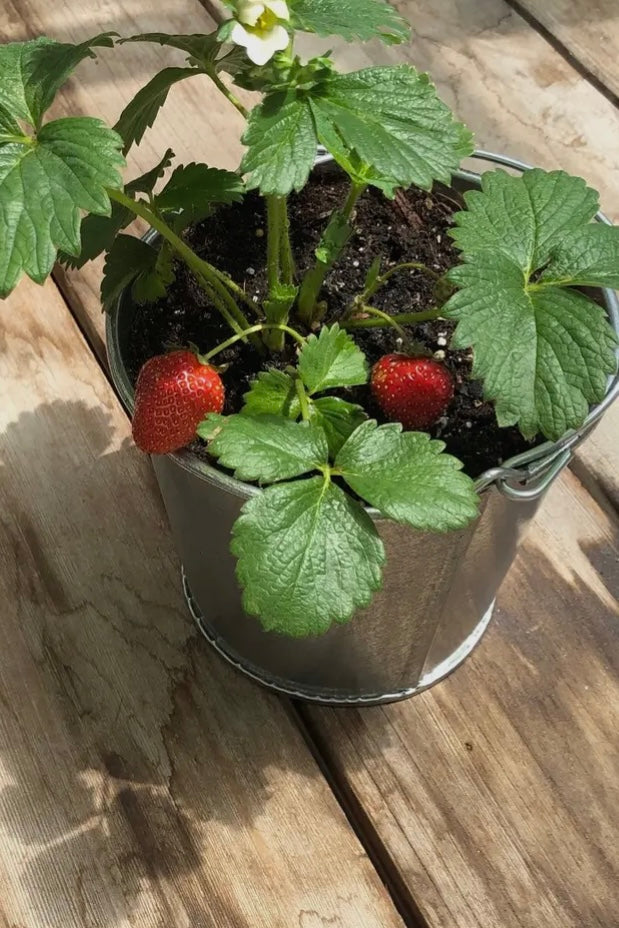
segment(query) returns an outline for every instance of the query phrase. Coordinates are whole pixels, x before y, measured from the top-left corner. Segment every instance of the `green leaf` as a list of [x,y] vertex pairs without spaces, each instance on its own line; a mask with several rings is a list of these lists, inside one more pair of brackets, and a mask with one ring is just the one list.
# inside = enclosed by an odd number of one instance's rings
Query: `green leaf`
[[[102,253],[111,249],[118,234],[135,219],[135,215],[131,210],[114,201],[110,216],[87,215],[81,223],[81,246],[79,255],[75,256],[61,253],[57,256],[68,267],[79,268]],[[150,194],[158,179],[170,165],[173,152],[169,149],[157,166],[148,172],[126,184],[124,192],[130,196],[138,192]]]
[[289,374],[273,369],[259,373],[257,378],[252,382],[250,389],[244,396],[244,405],[240,414],[256,416],[263,414],[271,414],[293,419],[297,419],[301,411],[294,380]]
[[318,336],[310,335],[299,353],[298,369],[301,377],[310,394],[336,387],[359,385],[366,383],[368,378],[368,366],[365,356],[350,336],[336,323],[330,327],[323,326]]
[[242,178],[238,174],[225,170],[212,168],[198,162],[177,168],[172,174],[166,186],[156,197],[156,208],[163,213],[170,212],[178,212],[182,214],[184,227],[207,217],[215,204],[228,204],[241,201],[244,190]]
[[310,420],[315,422],[322,427],[326,435],[328,444],[330,457],[334,459],[342,446],[359,425],[368,417],[360,405],[350,403],[338,397],[330,396],[325,396],[314,400],[310,400]]
[[143,193],[149,195],[152,193],[157,182],[171,165],[175,156],[172,149],[168,149],[155,167],[127,183],[125,187],[125,193],[132,195],[136,193]]
[[501,170],[486,172],[482,177],[482,190],[465,192],[466,210],[455,214],[456,227],[448,232],[467,257],[487,250],[504,255],[515,262],[528,274],[546,264],[552,252],[565,232],[576,229],[593,218],[598,208],[598,194],[580,178],[571,176],[561,171],[546,172],[539,169],[533,169],[516,178]]
[[16,137],[22,137],[23,133],[19,124],[7,109],[0,103],[0,146],[8,142],[14,141]]
[[328,449],[325,435],[322,429],[314,424],[300,423],[279,416],[263,415],[255,417],[246,415],[234,415],[220,418],[220,430],[209,445],[209,452],[216,456],[220,464],[234,471],[238,479],[269,483],[292,478],[316,469],[328,462]]
[[465,527],[477,514],[479,499],[472,480],[461,471],[462,465],[456,458],[443,453],[444,443],[432,440],[425,433],[403,432],[400,424],[394,423],[378,426],[374,420],[369,420],[358,427],[342,448],[334,463],[353,490],[388,517],[411,526],[417,530],[445,532]]
[[51,105],[57,92],[80,62],[87,57],[95,58],[94,47],[113,47],[116,34],[111,32],[98,35],[78,45],[59,43],[44,37],[25,42],[0,45],[0,107],[15,120],[23,120],[38,129],[43,115]]
[[125,288],[131,285],[133,298],[138,302],[150,302],[164,296],[167,288],[174,278],[171,262],[165,258],[160,262],[160,248],[148,244],[142,240],[132,236],[120,234],[117,238],[106,259],[101,289],[102,304],[106,310],[111,309]]
[[132,298],[139,304],[155,302],[165,296],[169,286],[175,281],[174,260],[174,253],[168,242],[159,242],[154,246],[157,251],[156,261],[152,268],[145,268],[135,278],[132,288]]
[[315,252],[318,261],[324,264],[330,264],[332,260],[340,254],[348,242],[353,232],[353,228],[341,211],[335,210],[332,214],[328,224],[323,233]]
[[605,393],[607,376],[617,368],[614,351],[616,339],[602,309],[581,293],[552,286],[538,290],[526,289],[522,269],[503,255],[479,254],[449,273],[449,279],[461,288],[444,307],[445,316],[459,320],[451,345],[461,348],[474,346],[473,376],[484,380],[484,391],[488,399],[495,400],[497,419],[501,426],[518,425],[524,437],[533,438],[540,430],[548,439],[557,440],[569,428],[577,428],[587,415],[590,403],[601,401]]
[[382,0],[295,0],[289,5],[294,28],[324,36],[333,35],[341,36],[348,41],[366,41],[377,37],[389,44],[400,43],[407,40],[410,35],[410,27],[397,10]]
[[376,285],[378,281],[380,274],[382,259],[380,255],[374,256],[374,258],[370,266],[367,271],[364,283],[364,292],[366,296],[371,295],[375,292]]
[[579,229],[566,233],[553,247],[550,261],[541,274],[540,282],[545,285],[555,284],[561,286],[599,286],[619,288],[619,227],[606,225],[601,223],[591,223]]
[[[235,73],[236,69],[246,61],[245,50],[235,46],[220,57],[223,41],[221,29],[209,34],[176,34],[154,33],[142,34],[123,39],[119,44],[135,42],[157,44],[178,49],[187,53],[187,61],[194,67],[199,68],[207,73],[216,74],[221,71]],[[234,20],[230,20],[230,30],[234,24]]]
[[120,152],[121,139],[99,120],[84,117],[61,119],[47,123],[40,131],[36,140],[0,146],[0,213],[2,220],[0,227],[0,296],[4,297],[13,289],[23,272],[40,284],[51,272],[59,248],[70,254],[79,254],[81,209],[97,214],[109,214],[111,209],[107,188],[120,188],[122,184],[120,173],[124,160]]
[[616,370],[615,347],[617,339],[600,306],[569,286],[619,284],[619,238],[615,230],[589,223],[597,208],[598,196],[584,181],[561,172],[546,172],[536,169],[515,178],[501,171],[483,175],[482,190],[466,194],[467,211],[456,214],[457,227],[450,233],[464,253],[465,263],[446,274],[448,281],[460,288],[444,306],[445,315],[459,321],[451,344],[460,348],[474,348],[473,376],[483,379],[486,398],[495,401],[498,422],[502,427],[517,424],[525,437],[532,438],[540,431],[551,440],[581,425],[591,405],[605,396],[607,376]]
[[286,321],[297,296],[299,288],[295,285],[277,282],[271,290],[268,299],[264,305],[265,314],[268,322],[275,323],[282,323]]
[[334,75],[309,97],[319,141],[329,149],[353,151],[372,169],[367,179],[373,185],[393,190],[394,186],[408,187],[413,184],[424,189],[430,189],[434,180],[449,183],[462,158],[470,154],[473,149],[471,133],[460,123],[456,122],[450,110],[439,98],[427,75],[419,73],[407,64],[394,67],[375,67],[343,75]]
[[158,73],[152,80],[141,89],[123,111],[116,125],[115,129],[124,141],[124,153],[128,151],[134,143],[139,145],[147,129],[152,127],[160,109],[165,103],[171,87],[176,83],[202,72],[198,69],[192,68],[167,68]]
[[339,166],[344,170],[355,184],[361,185],[370,184],[381,190],[388,198],[393,199],[399,186],[397,181],[380,173],[359,158],[356,152],[349,149],[344,142],[334,124],[322,119],[320,123],[321,143],[330,153]]
[[331,481],[321,476],[270,487],[246,502],[233,530],[232,553],[238,557],[237,576],[244,590],[243,605],[248,614],[257,615],[265,629],[296,637],[323,634],[333,623],[347,622],[356,610],[369,604],[373,591],[380,588],[385,557],[383,544],[372,521],[362,507]]
[[249,175],[248,188],[259,188],[262,194],[284,196],[294,190],[299,191],[306,183],[316,155],[317,139],[308,101],[292,92],[276,92],[267,96],[259,107],[254,108],[250,114],[243,141],[248,148],[241,165],[241,171]]
[[178,49],[187,53],[189,62],[193,65],[208,70],[219,70],[217,56],[221,48],[221,43],[218,38],[216,32],[209,34],[176,34],[154,33],[140,34],[121,40],[120,44],[129,43],[151,43]]

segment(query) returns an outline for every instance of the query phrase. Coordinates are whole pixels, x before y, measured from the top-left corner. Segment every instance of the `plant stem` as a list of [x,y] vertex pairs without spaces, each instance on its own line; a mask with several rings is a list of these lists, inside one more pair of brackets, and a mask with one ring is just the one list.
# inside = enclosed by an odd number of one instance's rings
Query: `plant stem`
[[247,338],[262,331],[275,329],[291,335],[299,344],[304,345],[305,341],[302,335],[292,328],[284,324],[276,323],[258,323],[250,327],[242,332],[232,336],[212,349],[208,353],[199,356],[204,364],[208,362],[219,353],[239,341]]
[[386,324],[391,326],[397,330],[401,338],[406,339],[407,336],[405,332],[397,321],[395,317],[381,310],[366,304],[360,304],[358,308],[359,310],[372,315],[383,320]]
[[267,215],[267,280],[270,293],[272,293],[280,281],[280,214],[278,198],[272,195],[266,197]]
[[[395,324],[402,325],[415,324],[440,318],[441,314],[441,308],[414,313],[406,313],[389,316],[389,325]],[[342,322],[341,326],[346,329],[365,328],[384,327],[387,323],[381,318],[370,318],[368,319],[352,319]],[[382,311],[374,309],[374,307],[364,306],[363,308],[365,312],[371,312],[377,316],[382,315]]]
[[280,224],[280,257],[282,277],[284,283],[291,285],[294,283],[295,271],[295,267],[294,258],[292,252],[290,237],[290,227],[287,197],[283,197],[279,199]]
[[[106,190],[110,198],[127,208],[146,221],[166,240],[194,273],[220,313],[233,330],[239,333],[251,326],[249,322],[220,278],[221,272],[195,254],[192,250],[164,221],[143,202],[134,200],[122,191],[111,189]],[[255,340],[254,345],[262,351],[262,346],[259,340]]]
[[[301,285],[298,304],[298,314],[300,319],[310,327],[315,317],[315,310],[321,288],[328,273],[341,253],[343,247],[330,249],[328,260],[325,262],[318,260],[314,266],[306,274]],[[342,220],[349,223],[357,201],[366,188],[367,184],[357,184],[353,180],[346,200],[340,212]]]
[[219,90],[246,120],[249,116],[249,112],[241,102],[229,89],[218,76],[217,72],[213,68],[213,71],[208,71],[209,76]]
[[371,296],[396,273],[406,270],[417,270],[426,274],[436,281],[440,279],[441,275],[431,268],[424,264],[419,262],[407,262],[395,266],[391,268],[383,274],[379,276],[372,287],[365,291],[364,298]]
[[310,417],[308,398],[303,384],[300,378],[297,376],[295,384],[296,390],[299,401],[302,417],[304,421],[309,421]]

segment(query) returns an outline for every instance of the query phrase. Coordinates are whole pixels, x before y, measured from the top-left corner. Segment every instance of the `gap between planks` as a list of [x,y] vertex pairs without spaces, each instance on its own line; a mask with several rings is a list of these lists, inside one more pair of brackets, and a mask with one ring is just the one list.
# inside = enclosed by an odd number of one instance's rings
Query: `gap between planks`
[[571,67],[585,78],[595,89],[609,100],[615,107],[619,108],[619,95],[607,84],[602,76],[591,69],[591,67],[555,33],[530,9],[518,0],[504,0],[529,26],[537,31],[565,60]]
[[[329,741],[323,738],[319,725],[315,724],[308,706],[297,700],[291,700],[291,710],[296,717],[296,723],[308,747],[334,795],[388,892],[398,912],[408,928],[433,928],[423,915],[396,861],[381,838],[371,816],[360,801],[346,778],[341,776],[330,750]],[[341,707],[337,710],[346,713],[349,709]]]

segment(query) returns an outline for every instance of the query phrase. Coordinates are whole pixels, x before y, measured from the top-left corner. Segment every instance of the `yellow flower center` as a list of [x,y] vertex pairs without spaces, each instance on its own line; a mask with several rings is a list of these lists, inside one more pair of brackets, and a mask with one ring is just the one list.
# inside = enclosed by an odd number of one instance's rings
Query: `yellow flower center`
[[270,31],[272,29],[277,25],[278,19],[274,12],[266,7],[264,11],[258,19],[253,29],[257,32],[261,33]]

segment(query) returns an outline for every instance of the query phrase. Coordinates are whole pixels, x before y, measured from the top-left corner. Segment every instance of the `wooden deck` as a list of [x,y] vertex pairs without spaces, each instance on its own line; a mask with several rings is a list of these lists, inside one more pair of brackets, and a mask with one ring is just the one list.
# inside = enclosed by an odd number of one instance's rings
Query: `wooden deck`
[[[303,707],[275,698],[233,673],[199,638],[181,599],[179,566],[149,463],[131,445],[129,424],[106,377],[97,263],[78,273],[59,273],[42,289],[25,282],[0,309],[0,592],[3,641],[0,658],[0,928],[528,928],[617,928],[619,881],[619,647],[617,595],[619,576],[619,405],[609,415],[552,490],[502,590],[494,624],[474,656],[448,681],[411,701],[385,708],[347,711]],[[401,0],[416,33],[404,56],[432,73],[444,97],[476,132],[479,146],[580,174],[600,190],[605,212],[619,221],[619,13],[615,0]],[[104,31],[209,31],[218,10],[193,0],[156,4],[143,0],[0,0],[0,42],[42,34],[73,41]],[[198,77],[173,88],[168,109],[131,160],[149,167],[171,141],[179,157],[232,167],[240,156],[236,118]],[[134,91],[173,53],[134,45],[85,65],[57,104],[60,111],[99,113],[113,121]],[[399,57],[401,50],[337,46],[338,58],[350,67]]]

